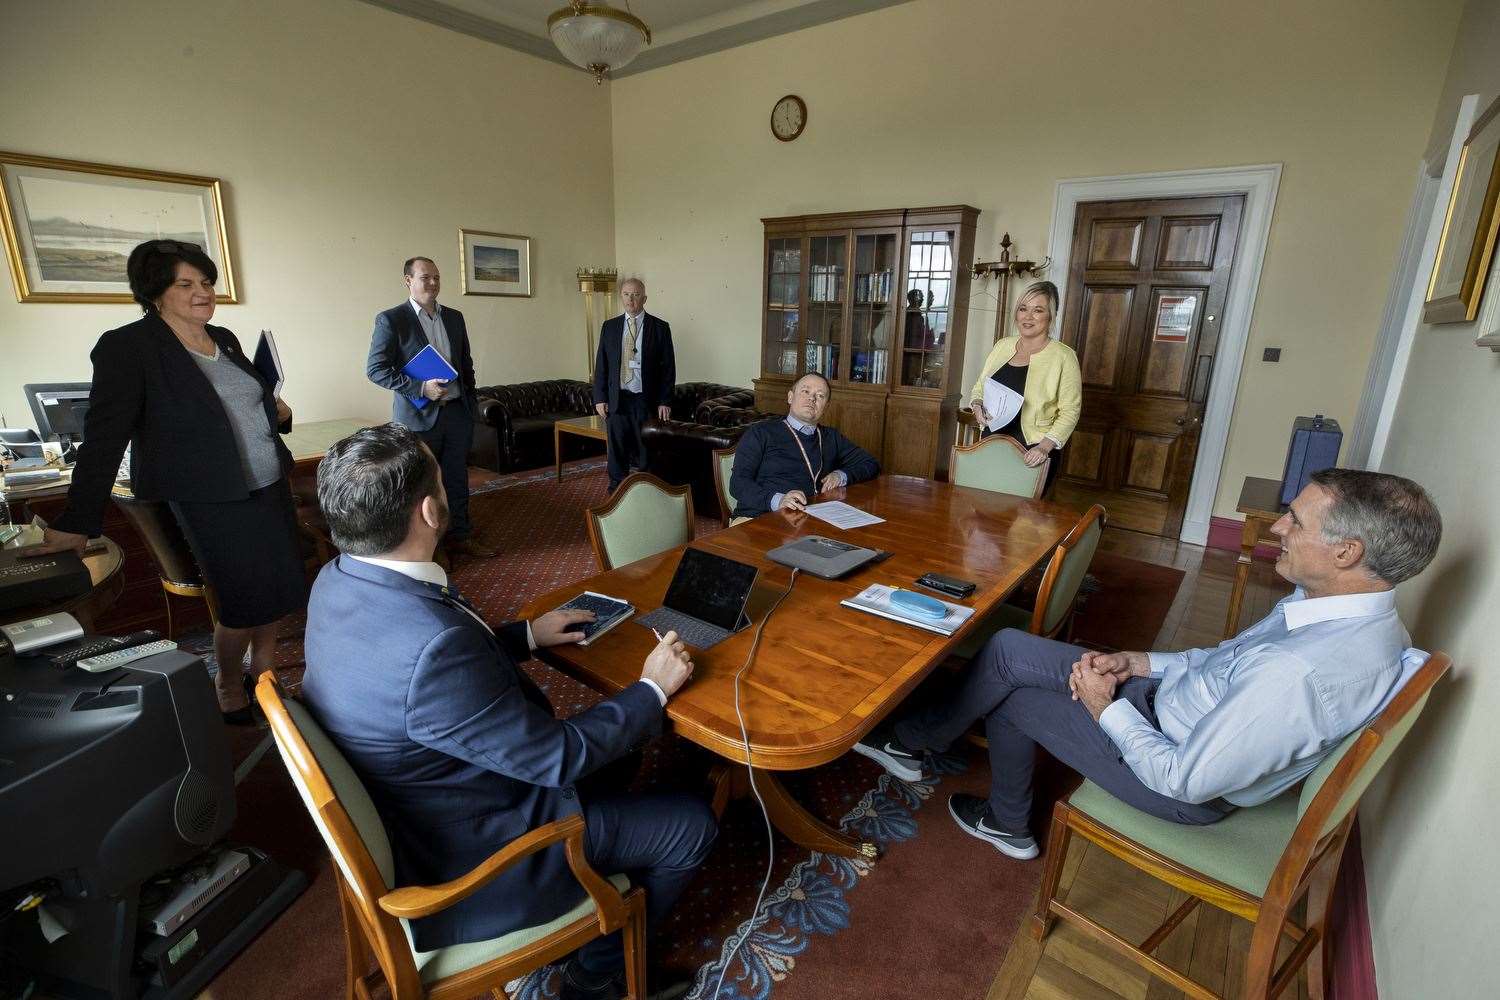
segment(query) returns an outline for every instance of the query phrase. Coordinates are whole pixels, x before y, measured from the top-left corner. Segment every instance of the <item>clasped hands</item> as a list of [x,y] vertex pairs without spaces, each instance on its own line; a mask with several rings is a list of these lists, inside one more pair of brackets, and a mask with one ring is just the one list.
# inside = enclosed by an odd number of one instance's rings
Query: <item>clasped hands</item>
[[1150,659],[1145,653],[1131,652],[1106,653],[1087,651],[1073,664],[1068,683],[1073,700],[1081,701],[1096,721],[1114,699],[1116,688],[1131,677],[1145,677],[1150,675]]
[[[1048,459],[1050,453],[1056,446],[1050,439],[1044,437],[1039,444],[1028,448],[1023,455],[1023,460],[1027,467],[1033,468],[1040,465]],[[976,399],[971,402],[970,409],[982,427],[987,425],[990,419],[988,412],[981,401]]]
[[[644,662],[641,678],[655,683],[668,698],[682,687],[693,674],[694,664],[689,653],[675,631],[668,631],[658,642]],[[593,612],[575,609],[558,609],[539,616],[530,622],[532,637],[538,648],[542,648],[579,642],[586,636],[573,628],[577,625],[593,621],[597,618]]]
[[[804,510],[809,503],[809,499],[803,490],[791,490],[783,495],[780,506],[778,510],[796,513]],[[824,475],[820,482],[820,495],[827,494],[844,486],[844,477],[840,472],[836,471]]]

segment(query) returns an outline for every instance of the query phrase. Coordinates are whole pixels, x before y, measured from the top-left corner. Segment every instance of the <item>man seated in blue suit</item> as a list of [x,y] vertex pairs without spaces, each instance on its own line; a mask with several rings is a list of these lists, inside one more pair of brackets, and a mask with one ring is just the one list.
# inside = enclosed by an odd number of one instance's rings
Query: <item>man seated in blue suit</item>
[[738,503],[734,512],[736,518],[751,518],[772,510],[802,511],[814,495],[873,478],[880,472],[877,460],[834,428],[818,426],[829,399],[831,387],[826,377],[811,371],[800,378],[788,393],[789,414],[785,419],[771,419],[750,426],[741,437],[735,451],[730,491]]
[[[390,835],[398,884],[436,884],[455,878],[530,830],[568,815],[583,814],[589,863],[604,874],[623,872],[646,890],[648,924],[657,928],[708,853],[717,829],[708,805],[683,794],[628,794],[619,788],[593,788],[585,780],[661,733],[665,702],[693,675],[692,659],[670,631],[645,660],[639,682],[567,720],[557,720],[545,696],[518,666],[535,648],[577,641],[588,612],[557,611],[492,630],[451,586],[432,556],[448,525],[447,503],[436,459],[412,431],[393,423],[360,431],[331,446],[318,471],[318,496],[341,556],[324,567],[312,590],[306,623],[304,701],[364,781]],[[455,906],[412,923],[415,948],[424,951],[492,938],[552,920],[585,898],[558,845],[533,855]],[[587,944],[563,966],[563,997],[612,1000],[623,991],[623,956],[618,933]]]

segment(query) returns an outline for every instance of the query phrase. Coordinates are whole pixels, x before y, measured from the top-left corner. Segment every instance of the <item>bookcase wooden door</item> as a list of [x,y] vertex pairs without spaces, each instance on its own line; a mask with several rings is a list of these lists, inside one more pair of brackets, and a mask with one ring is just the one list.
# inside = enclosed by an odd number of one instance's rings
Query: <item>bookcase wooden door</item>
[[763,219],[765,238],[761,377],[755,380],[758,410],[785,413],[787,391],[807,371],[823,374],[835,388],[825,420],[881,459],[884,472],[945,478],[959,400],[974,231],[979,211],[966,205]]

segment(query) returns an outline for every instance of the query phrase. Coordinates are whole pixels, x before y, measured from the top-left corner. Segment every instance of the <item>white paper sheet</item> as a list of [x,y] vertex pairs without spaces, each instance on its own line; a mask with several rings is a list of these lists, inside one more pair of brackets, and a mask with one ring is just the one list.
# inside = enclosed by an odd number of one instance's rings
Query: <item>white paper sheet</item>
[[984,383],[983,405],[990,418],[986,425],[991,432],[997,431],[1011,422],[1020,410],[1025,397],[992,379],[986,379]]
[[883,523],[884,519],[861,510],[841,501],[829,501],[807,505],[805,509],[807,513],[834,526],[844,530]]

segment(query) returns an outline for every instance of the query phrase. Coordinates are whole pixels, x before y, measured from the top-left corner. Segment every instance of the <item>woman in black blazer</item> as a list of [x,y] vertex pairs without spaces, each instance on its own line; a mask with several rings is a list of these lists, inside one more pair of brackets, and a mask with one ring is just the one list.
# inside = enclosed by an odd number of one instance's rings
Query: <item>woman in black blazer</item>
[[291,429],[291,412],[248,360],[230,330],[207,325],[215,309],[216,264],[195,244],[159,239],[137,246],[126,269],[132,294],[146,314],[139,321],[103,334],[92,351],[93,378],[84,436],[64,513],[49,528],[38,552],[83,548],[88,537],[99,534],[105,506],[127,443],[131,445],[131,484],[138,499],[168,501],[220,606],[214,637],[218,699],[228,722],[250,723],[249,685],[241,666],[248,645],[254,674],[273,665],[278,619],[306,605],[306,591],[289,480],[293,459],[278,435]]

